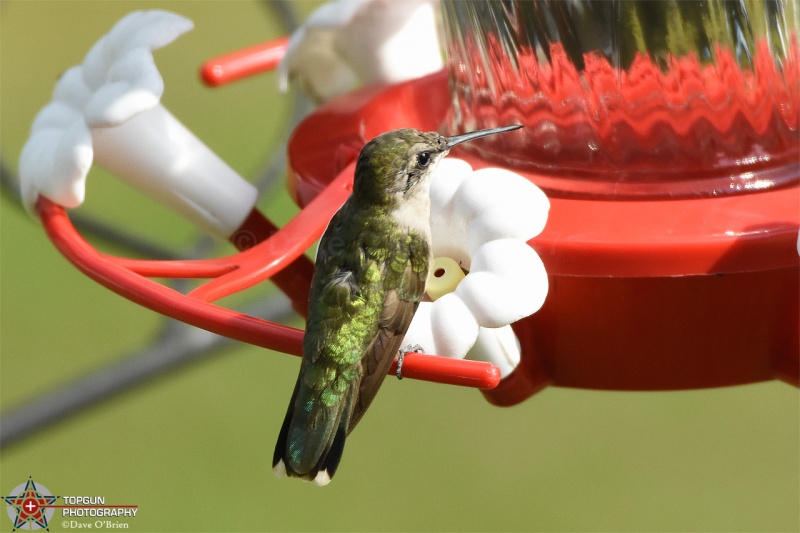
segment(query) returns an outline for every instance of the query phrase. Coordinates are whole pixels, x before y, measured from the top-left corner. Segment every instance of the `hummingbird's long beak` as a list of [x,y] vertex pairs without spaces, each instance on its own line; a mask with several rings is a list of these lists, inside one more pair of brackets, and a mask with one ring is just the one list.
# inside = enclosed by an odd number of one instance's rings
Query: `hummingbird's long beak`
[[494,134],[515,130],[524,127],[521,125],[514,125],[510,126],[479,130],[458,135],[447,137],[446,149],[449,149],[459,144],[478,138]]

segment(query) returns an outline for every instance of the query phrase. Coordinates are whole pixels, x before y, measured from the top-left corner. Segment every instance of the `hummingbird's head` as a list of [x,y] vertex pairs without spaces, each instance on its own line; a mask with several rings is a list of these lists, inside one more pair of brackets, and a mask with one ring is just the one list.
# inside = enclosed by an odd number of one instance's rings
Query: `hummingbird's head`
[[394,130],[381,134],[366,144],[359,155],[356,168],[353,194],[358,200],[372,204],[392,206],[416,198],[419,193],[428,194],[430,179],[439,161],[447,155],[450,149],[460,143],[488,135],[514,130],[523,126],[513,126],[481,130],[450,137],[445,137],[435,132],[422,132],[410,128]]
[[364,146],[358,159],[355,175],[353,196],[373,204],[393,204],[402,202],[406,198],[414,197],[428,187],[430,177],[438,161],[448,153],[447,139],[435,132],[421,132],[414,129],[407,128],[392,131],[379,135]]

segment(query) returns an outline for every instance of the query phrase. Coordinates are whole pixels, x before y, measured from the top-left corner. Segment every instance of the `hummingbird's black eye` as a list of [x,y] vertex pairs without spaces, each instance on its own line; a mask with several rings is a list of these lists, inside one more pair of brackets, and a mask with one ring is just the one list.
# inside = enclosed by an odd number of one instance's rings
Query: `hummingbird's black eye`
[[418,154],[417,158],[417,162],[419,166],[424,168],[428,166],[430,162],[431,156],[430,152],[424,151]]

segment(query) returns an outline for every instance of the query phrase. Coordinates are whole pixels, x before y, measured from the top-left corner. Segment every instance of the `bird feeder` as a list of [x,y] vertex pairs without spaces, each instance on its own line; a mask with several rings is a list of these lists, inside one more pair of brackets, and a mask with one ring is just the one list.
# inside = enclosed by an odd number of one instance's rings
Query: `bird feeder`
[[[478,386],[492,404],[512,406],[547,386],[613,390],[674,390],[727,386],[777,379],[800,386],[798,231],[800,224],[800,169],[798,29],[771,4],[750,16],[749,35],[736,30],[737,15],[700,2],[542,3],[514,2],[443,2],[449,63],[445,71],[400,84],[367,86],[336,98],[316,110],[294,130],[288,147],[289,191],[303,211],[279,232],[255,210],[230,238],[235,244],[248,235],[246,250],[230,258],[190,262],[131,261],[99,254],[79,237],[60,207],[40,197],[37,207],[48,234],[63,253],[95,280],[133,300],[192,324],[261,346],[299,354],[301,332],[216,307],[212,301],[280,273],[298,309],[306,295],[309,270],[300,257],[348,195],[356,157],[366,141],[387,130],[404,127],[453,133],[517,123],[527,126],[523,134],[453,151],[476,169],[499,166],[513,170],[547,191],[551,211],[544,231],[529,242],[545,264],[551,289],[540,311],[511,325],[521,345],[521,363],[503,380],[489,364],[408,354],[403,370],[432,380]],[[282,40],[210,61],[202,70],[207,83],[218,85],[274,66],[287,42]],[[149,280],[147,277],[216,277],[186,297]],[[685,39],[661,38],[683,31]]]
[[[749,40],[737,34],[713,41],[710,25],[700,26],[702,4],[677,2],[603,3],[592,12],[588,3],[443,2],[449,59],[447,71],[391,87],[373,86],[351,93],[319,109],[295,130],[289,147],[290,189],[299,205],[306,205],[350,159],[363,141],[398,126],[454,132],[514,123],[526,125],[519,135],[491,139],[455,153],[475,167],[499,166],[513,169],[546,190],[551,201],[550,215],[543,233],[529,242],[545,263],[551,289],[541,311],[513,325],[522,346],[522,361],[516,370],[485,396],[497,406],[521,402],[547,385],[606,390],[672,390],[727,386],[777,379],[798,385],[798,229],[800,225],[798,101],[800,90],[797,31],[776,13],[758,13]],[[619,28],[655,21],[667,27],[649,28],[657,35],[698,24],[696,42],[674,51],[651,35],[617,35]],[[711,22],[733,16],[708,10]]]

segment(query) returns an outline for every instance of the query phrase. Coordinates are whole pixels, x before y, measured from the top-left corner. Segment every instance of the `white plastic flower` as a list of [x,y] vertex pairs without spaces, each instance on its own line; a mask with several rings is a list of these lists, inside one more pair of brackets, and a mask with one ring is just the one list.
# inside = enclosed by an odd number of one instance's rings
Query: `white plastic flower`
[[353,88],[357,83],[382,82],[395,83],[423,76],[439,70],[444,66],[438,39],[436,3],[432,0],[334,0],[318,8],[291,37],[287,52],[279,67],[280,90],[286,91],[290,77],[296,77],[304,90],[318,102],[323,102]]
[[221,237],[227,237],[236,230],[250,211],[257,197],[256,189],[227,166],[160,104],[165,85],[152,57],[152,51],[168,44],[194,27],[191,20],[166,11],[154,10],[133,12],[122,19],[92,47],[81,64],[66,71],[57,83],[50,103],[40,111],[33,123],[31,134],[22,151],[19,168],[23,202],[32,213],[37,196],[41,195],[68,208],[78,207],[84,201],[86,176],[94,160],[158,200],[176,210],[204,229]]
[[492,361],[499,367],[504,377],[519,363],[520,345],[509,324],[536,312],[542,305],[548,290],[547,275],[541,260],[527,242],[541,232],[547,220],[549,201],[542,191],[525,178],[508,170],[489,168],[473,171],[469,164],[461,160],[449,158],[441,162],[431,183],[431,221],[434,261],[429,275],[427,292],[433,302],[422,302],[406,335],[403,345],[420,345],[426,352],[444,356]]

